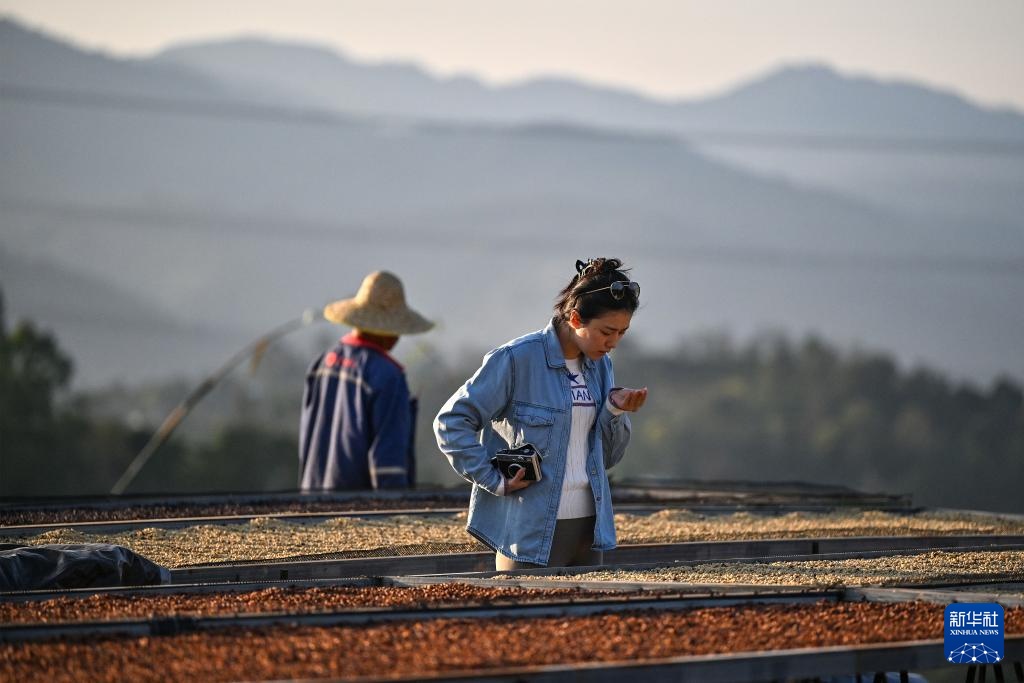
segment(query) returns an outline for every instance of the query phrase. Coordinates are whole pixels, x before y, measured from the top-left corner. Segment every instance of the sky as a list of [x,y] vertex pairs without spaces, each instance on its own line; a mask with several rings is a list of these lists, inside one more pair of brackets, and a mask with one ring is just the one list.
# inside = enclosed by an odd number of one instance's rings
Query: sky
[[1024,109],[1024,0],[709,0],[505,0],[179,0],[0,0],[0,13],[89,48],[120,56],[148,55],[176,42],[255,36],[324,44],[363,61],[414,61],[438,76],[471,75],[498,86],[544,75],[570,76],[596,84],[627,88],[663,98],[697,97],[718,92],[784,64],[824,62],[848,73],[919,82],[960,93],[981,104]]

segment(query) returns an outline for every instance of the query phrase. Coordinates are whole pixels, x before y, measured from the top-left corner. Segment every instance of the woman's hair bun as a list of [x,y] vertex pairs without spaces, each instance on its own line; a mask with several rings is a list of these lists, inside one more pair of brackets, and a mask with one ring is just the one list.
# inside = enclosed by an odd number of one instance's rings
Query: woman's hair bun
[[593,258],[584,263],[581,259],[576,261],[576,267],[578,275],[582,278],[587,278],[604,273],[617,271],[622,265],[622,260],[614,258]]
[[583,319],[591,319],[611,310],[625,310],[632,313],[639,307],[636,295],[616,298],[607,291],[612,283],[618,281],[629,282],[628,269],[623,269],[623,260],[616,258],[593,258],[586,261],[576,260],[576,274],[556,298],[554,309],[556,323],[567,320],[573,310],[577,311]]

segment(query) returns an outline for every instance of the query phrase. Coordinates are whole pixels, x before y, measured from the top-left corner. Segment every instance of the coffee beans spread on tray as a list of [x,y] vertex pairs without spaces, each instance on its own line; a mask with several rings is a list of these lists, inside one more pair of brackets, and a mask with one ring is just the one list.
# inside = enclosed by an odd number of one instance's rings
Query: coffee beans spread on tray
[[[624,593],[609,591],[584,591],[574,588],[544,590],[513,587],[490,587],[469,585],[464,583],[443,583],[423,586],[402,587],[394,586],[363,587],[268,588],[258,591],[125,596],[98,593],[88,597],[61,597],[45,600],[17,602],[0,602],[0,623],[58,622],[145,618],[175,615],[202,616],[286,612],[294,614],[368,608],[414,609],[429,606],[519,604],[539,600],[591,600]],[[646,597],[657,592],[644,592]]]
[[[206,524],[178,529],[147,528],[117,533],[96,534],[64,529],[21,538],[0,538],[0,542],[19,542],[28,544],[104,542],[125,546],[168,568],[220,562],[272,559],[340,552],[349,556],[436,554],[442,552],[470,552],[487,550],[465,532],[466,514],[461,513],[432,516],[399,515],[361,518],[340,517],[313,525],[262,517],[245,524]],[[994,516],[939,512],[897,514],[869,511],[855,511],[826,514],[798,512],[773,516],[742,513],[708,516],[682,510],[665,510],[650,515],[616,514],[619,544],[687,542],[774,538],[903,535],[1024,534],[1024,522]]]
[[[681,611],[643,611],[569,618],[495,619],[442,619],[324,628],[287,628],[221,631],[160,637],[0,644],[0,681],[211,681],[404,676],[480,671],[502,667],[645,660],[691,655],[942,639],[943,606],[923,603],[825,603],[788,605],[749,605]],[[1024,609],[1014,608],[1005,610],[1006,634],[1024,633]]]
[[609,570],[549,578],[578,581],[654,582],[658,581],[709,584],[754,584],[825,587],[846,586],[884,586],[926,584],[947,582],[952,583],[987,580],[1024,580],[1024,551],[950,552],[936,551],[921,554],[862,559],[713,563],[639,570]]

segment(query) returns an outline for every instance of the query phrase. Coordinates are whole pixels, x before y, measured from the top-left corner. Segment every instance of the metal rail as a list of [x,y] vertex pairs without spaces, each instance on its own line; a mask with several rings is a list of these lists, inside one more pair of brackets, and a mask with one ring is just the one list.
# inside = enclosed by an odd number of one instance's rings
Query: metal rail
[[864,600],[872,602],[904,602],[918,600],[948,605],[955,602],[966,603],[998,603],[1004,607],[1024,607],[1024,583],[1019,583],[1013,593],[996,589],[1004,585],[986,586],[991,590],[979,590],[984,587],[976,585],[966,590],[952,589],[948,586],[939,586],[928,589],[900,588],[888,589],[862,588],[846,588],[844,592],[845,599],[856,600]]
[[823,590],[810,587],[728,584],[704,584],[661,582],[572,581],[543,579],[491,579],[438,576],[377,576],[330,579],[179,584],[11,592],[0,594],[0,602],[24,602],[49,600],[57,598],[81,599],[102,595],[122,597],[157,597],[170,594],[218,594],[257,591],[270,588],[287,589],[325,588],[410,587],[452,583],[501,588],[515,588],[580,589],[590,591],[619,592],[668,592],[679,595],[712,597],[719,596],[801,594]]
[[468,502],[470,493],[468,486],[455,489],[432,489],[361,491],[318,491],[304,492],[296,490],[248,493],[244,492],[225,492],[194,494],[128,494],[121,496],[89,496],[34,498],[0,498],[0,513],[15,511],[62,511],[86,508],[98,510],[115,510],[137,507],[166,507],[191,506],[298,504],[305,503],[349,503],[361,501],[385,502],[390,501],[432,501],[440,499],[452,502]]
[[[267,518],[304,523],[316,523],[338,517],[364,517],[401,515],[422,516],[453,514],[467,511],[466,504],[457,507],[387,508],[302,512],[269,510],[265,512],[225,515],[209,515],[141,518],[112,520],[78,521],[8,525],[0,523],[0,535],[28,535],[69,528],[88,533],[115,533],[141,528],[155,528],[172,529],[207,524],[244,524],[258,518]],[[616,512],[639,514],[651,514],[668,509],[683,509],[704,515],[724,515],[744,512],[767,516],[781,515],[795,512],[826,513],[836,511],[837,505],[803,503],[795,504],[739,504],[733,505],[713,504],[651,503],[620,503],[615,505]],[[844,510],[862,509],[900,514],[915,514],[927,511],[927,508],[883,508],[867,505],[863,506],[843,505]]]
[[[106,595],[128,598],[141,597],[155,597],[171,594],[233,593],[255,591],[271,588],[294,589],[314,588],[365,587],[375,587],[401,584],[391,582],[390,577],[347,577],[347,578],[312,580],[258,581],[220,583],[168,584],[136,586],[119,586],[65,589],[20,591],[0,593],[0,602],[18,602],[41,601],[59,598],[80,599]],[[443,579],[432,583],[445,583]]]
[[[713,561],[757,562],[773,560],[847,559],[921,553],[937,550],[1024,550],[1024,536],[984,535],[980,536],[904,537],[858,537],[827,539],[758,540],[628,545],[606,553],[604,569],[620,568],[641,569],[668,565],[677,566]],[[449,574],[475,573],[479,576],[502,575],[493,571],[493,552],[453,553],[454,554],[273,562],[185,567],[171,570],[173,583],[189,583],[319,579],[351,576]],[[533,569],[506,573],[513,575],[569,574],[596,570],[592,568]]]
[[[423,516],[442,516],[465,512],[465,507],[452,508],[431,508],[376,510],[359,510],[328,512],[285,512],[220,516],[178,517],[106,521],[0,526],[0,536],[18,536],[35,535],[62,529],[72,529],[85,533],[117,533],[145,528],[177,529],[203,525],[236,525],[249,523],[256,519],[271,519],[306,524],[316,524],[340,517]],[[651,508],[652,512],[664,508]]]
[[[421,488],[408,490],[350,491],[319,491],[217,492],[194,494],[127,494],[119,496],[96,496],[10,497],[0,498],[0,513],[11,511],[63,510],[86,508],[108,510],[152,506],[166,507],[232,504],[247,505],[322,502],[348,503],[367,500],[375,502],[446,499],[451,502],[468,502],[471,493],[468,485],[451,488]],[[765,486],[746,487],[734,482],[683,482],[677,485],[640,485],[612,484],[613,502],[658,505],[668,504],[745,506],[752,505],[805,505],[841,507],[849,505],[879,508],[912,509],[909,495],[869,494],[831,487],[806,485],[801,489],[783,490]]]
[[[674,657],[665,659],[611,662],[592,662],[441,673],[434,675],[420,673],[414,676],[364,677],[356,679],[345,679],[346,683],[429,681],[433,683],[463,683],[467,681],[561,683],[619,683],[625,679],[649,683],[737,683],[799,679],[862,674],[867,682],[875,672],[937,669],[945,664],[943,640],[929,640],[865,645]],[[1019,672],[1019,661],[1024,660],[1024,636],[1010,636],[1005,639],[1005,663],[1015,662]]]
[[306,580],[340,578],[358,576],[375,576],[417,574],[448,574],[486,570],[494,566],[494,554],[489,552],[439,554],[374,558],[364,558],[269,562],[263,563],[217,565],[188,567],[170,570],[172,583],[201,583],[218,582]]
[[511,587],[529,589],[573,588],[588,591],[613,590],[639,592],[666,591],[708,596],[767,595],[798,594],[823,590],[841,590],[844,601],[891,602],[923,601],[945,604],[956,602],[997,602],[1005,607],[1024,606],[1024,581],[1013,583],[978,583],[954,585],[943,583],[924,584],[903,588],[841,587],[826,589],[781,585],[757,584],[716,584],[704,583],[641,581],[575,581],[560,579],[521,577],[496,578],[421,576],[391,577],[397,585],[411,586],[453,582],[482,587]]
[[643,496],[646,500],[662,502],[726,497],[737,503],[747,500],[762,500],[772,502],[803,502],[826,503],[839,507],[850,505],[869,505],[873,507],[910,507],[913,496],[905,494],[865,493],[842,487],[796,482],[773,482],[767,483],[728,481],[675,481],[653,480],[640,482],[619,482],[613,489],[613,495],[626,496]]

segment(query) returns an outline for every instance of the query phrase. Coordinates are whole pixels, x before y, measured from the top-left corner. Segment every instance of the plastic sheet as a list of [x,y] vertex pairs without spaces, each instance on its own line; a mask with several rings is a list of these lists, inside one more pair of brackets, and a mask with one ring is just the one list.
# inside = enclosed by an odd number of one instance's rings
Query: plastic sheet
[[141,585],[170,583],[170,571],[127,548],[111,544],[57,544],[0,548],[0,592]]

